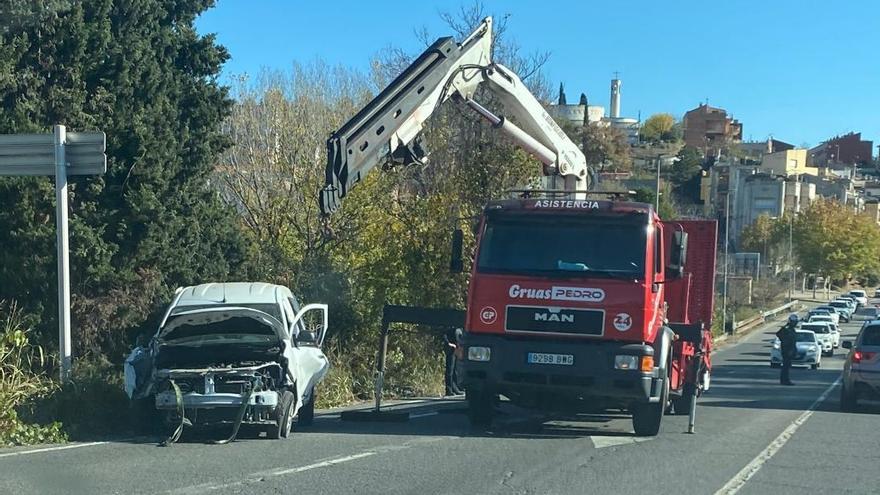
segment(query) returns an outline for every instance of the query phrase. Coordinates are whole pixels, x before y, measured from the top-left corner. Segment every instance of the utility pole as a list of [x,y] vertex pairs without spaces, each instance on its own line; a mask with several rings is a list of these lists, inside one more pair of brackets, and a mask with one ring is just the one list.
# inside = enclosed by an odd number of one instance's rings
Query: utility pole
[[794,210],[792,212],[789,219],[789,261],[791,273],[790,279],[789,298],[789,302],[793,302],[793,295],[795,280],[795,267],[793,259],[793,234],[792,236],[793,230]]
[[728,183],[728,188],[726,196],[725,217],[725,233],[724,256],[723,292],[722,309],[722,328],[725,333],[727,332],[727,306],[728,284],[728,272],[729,228],[730,210],[731,178],[731,174],[729,170]]
[[657,161],[656,166],[657,170],[656,187],[655,210],[659,212],[660,187],[660,171],[662,156],[662,154],[657,154]]

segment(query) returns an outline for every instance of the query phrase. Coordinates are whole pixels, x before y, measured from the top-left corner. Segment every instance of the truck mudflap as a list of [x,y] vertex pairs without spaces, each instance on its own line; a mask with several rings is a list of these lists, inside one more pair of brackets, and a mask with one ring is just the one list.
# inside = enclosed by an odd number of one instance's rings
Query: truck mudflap
[[550,397],[626,407],[633,403],[657,403],[663,391],[662,370],[654,365],[655,350],[651,345],[608,342],[576,342],[516,339],[490,335],[465,333],[462,338],[459,374],[466,388],[500,393],[515,401],[519,398],[526,400],[546,401]]

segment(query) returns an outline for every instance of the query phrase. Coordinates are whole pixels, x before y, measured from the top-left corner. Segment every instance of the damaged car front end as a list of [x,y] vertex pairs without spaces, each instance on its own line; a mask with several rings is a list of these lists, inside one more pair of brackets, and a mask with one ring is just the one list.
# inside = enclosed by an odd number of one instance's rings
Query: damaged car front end
[[[286,316],[294,313],[282,306],[276,311],[255,305],[251,307],[221,304],[198,307],[172,305],[159,330],[147,345],[136,347],[126,361],[126,389],[141,418],[146,417],[164,427],[169,434],[166,444],[177,441],[186,426],[232,425],[231,435],[221,443],[233,440],[242,424],[261,425],[271,439],[287,437],[298,414],[302,419],[313,414],[315,385],[322,379],[330,365],[319,348],[326,326],[326,305],[309,305],[293,317]],[[318,332],[300,332],[302,314],[316,309],[322,313],[323,323]]]

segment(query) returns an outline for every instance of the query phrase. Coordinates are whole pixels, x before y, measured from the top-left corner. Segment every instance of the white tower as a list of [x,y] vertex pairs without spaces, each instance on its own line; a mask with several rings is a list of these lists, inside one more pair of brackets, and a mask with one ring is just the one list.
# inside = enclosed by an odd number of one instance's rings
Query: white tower
[[615,76],[611,83],[610,116],[612,118],[620,118],[620,92],[621,82],[618,77],[618,73],[615,73]]

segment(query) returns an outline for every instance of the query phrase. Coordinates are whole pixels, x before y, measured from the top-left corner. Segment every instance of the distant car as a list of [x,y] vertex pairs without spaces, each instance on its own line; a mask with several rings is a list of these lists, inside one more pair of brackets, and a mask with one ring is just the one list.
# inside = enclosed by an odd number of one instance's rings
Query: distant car
[[841,321],[845,322],[849,322],[852,316],[853,310],[849,302],[842,300],[835,300],[830,302],[826,305],[821,307],[826,308],[832,308],[838,314]]
[[849,293],[850,296],[854,297],[856,301],[859,306],[866,306],[868,302],[867,295],[864,290],[851,290]]
[[880,307],[873,306],[875,307],[869,307],[863,308],[861,313],[865,316],[867,320],[880,319]]
[[301,425],[308,424],[313,418],[317,385],[329,369],[329,363],[321,348],[327,327],[327,304],[311,304],[301,307],[296,297],[284,286],[262,283],[210,283],[178,289],[157,330],[148,342],[141,341],[125,361],[124,371],[126,392],[131,400],[137,428],[172,428],[178,438],[184,425],[234,424],[232,439],[242,422],[262,427],[270,438],[287,438],[295,420]]
[[856,409],[858,400],[863,399],[880,399],[880,320],[873,320],[865,323],[854,342],[850,341],[843,342],[843,347],[850,350],[845,362],[842,379],[842,386],[840,399],[841,409],[845,411],[850,411]]
[[830,305],[834,305],[834,307],[840,307],[839,303],[845,304],[849,312],[849,320],[855,314],[857,307],[855,300],[851,298],[846,298],[840,297],[828,303]]
[[839,323],[840,319],[840,315],[835,308],[828,306],[823,307],[815,308],[809,311],[805,321],[812,321],[813,316],[826,316],[830,317],[835,324]]
[[834,319],[834,323],[840,324],[840,312],[833,306],[829,306],[820,306],[816,308],[811,309],[808,314],[816,313],[819,314],[822,312],[828,313]]
[[843,294],[845,295],[840,295],[835,298],[835,300],[840,300],[845,301],[850,304],[854,311],[857,308],[858,304],[855,297],[852,296],[848,294]]
[[829,314],[815,314],[810,316],[808,322],[812,323],[817,322],[825,322],[829,323],[834,324],[834,318]]
[[[796,352],[792,362],[793,365],[803,365],[808,366],[813,369],[819,368],[821,364],[822,350],[821,345],[817,339],[815,333],[811,331],[796,330]],[[782,365],[781,347],[780,340],[776,338],[771,349],[770,362],[770,367],[778,367]]]
[[832,322],[808,322],[801,325],[799,330],[811,331],[815,334],[818,341],[822,346],[822,352],[824,356],[833,356],[834,352],[834,333],[831,328]]
[[880,288],[876,288],[878,289],[875,289],[873,297],[876,298],[880,298]]

